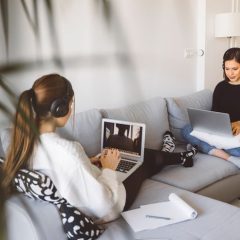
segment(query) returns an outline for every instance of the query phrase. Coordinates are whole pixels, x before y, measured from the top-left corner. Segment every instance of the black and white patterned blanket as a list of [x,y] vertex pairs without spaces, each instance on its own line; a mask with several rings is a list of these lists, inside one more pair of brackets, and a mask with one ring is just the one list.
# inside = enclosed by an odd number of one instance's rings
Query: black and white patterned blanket
[[[48,202],[56,206],[60,214],[63,225],[64,230],[66,233],[69,240],[80,240],[78,239],[87,240],[92,240],[97,239],[103,232],[105,230],[93,222],[93,220],[68,203],[66,199],[62,198],[58,192],[55,186],[49,177],[37,171],[33,171],[25,169],[22,169],[18,171],[17,175],[14,180],[14,184],[17,190],[18,191],[33,199],[37,199]],[[0,163],[3,162],[0,158]]]

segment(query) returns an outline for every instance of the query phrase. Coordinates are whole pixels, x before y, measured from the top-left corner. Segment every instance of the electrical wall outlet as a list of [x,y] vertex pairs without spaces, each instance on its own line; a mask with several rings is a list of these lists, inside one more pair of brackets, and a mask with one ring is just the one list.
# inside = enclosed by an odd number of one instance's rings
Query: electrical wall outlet
[[202,49],[186,48],[184,50],[184,58],[190,58],[198,56],[200,56],[200,57],[204,55],[204,50]]
[[191,48],[185,48],[184,51],[184,58],[189,58],[194,57],[194,56],[196,52],[196,50]]

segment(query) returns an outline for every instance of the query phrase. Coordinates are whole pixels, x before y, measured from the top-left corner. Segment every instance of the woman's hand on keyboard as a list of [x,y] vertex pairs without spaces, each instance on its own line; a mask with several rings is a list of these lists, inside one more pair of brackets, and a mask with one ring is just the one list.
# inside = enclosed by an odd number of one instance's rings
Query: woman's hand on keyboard
[[119,150],[115,149],[104,149],[101,155],[100,159],[102,167],[103,168],[108,168],[113,170],[117,170],[116,169],[119,163],[120,159],[120,154]]
[[100,153],[95,156],[90,158],[91,163],[98,167],[98,168],[102,168],[100,160],[101,154]]

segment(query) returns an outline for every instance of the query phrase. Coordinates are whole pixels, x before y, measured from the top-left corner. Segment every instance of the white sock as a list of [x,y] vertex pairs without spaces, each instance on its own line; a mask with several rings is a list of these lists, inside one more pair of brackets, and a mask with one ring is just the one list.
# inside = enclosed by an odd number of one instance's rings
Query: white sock
[[213,155],[213,154],[215,150],[216,149],[213,149],[208,152],[209,155]]
[[239,168],[240,168],[240,158],[239,157],[231,156],[228,158],[228,162],[229,161],[235,165]]

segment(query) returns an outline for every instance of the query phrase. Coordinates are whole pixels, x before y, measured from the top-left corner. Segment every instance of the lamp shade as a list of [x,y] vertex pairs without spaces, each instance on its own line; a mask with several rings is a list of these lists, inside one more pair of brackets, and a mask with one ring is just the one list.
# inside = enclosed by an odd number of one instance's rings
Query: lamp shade
[[217,14],[215,18],[215,37],[235,37],[240,36],[240,13],[232,12],[230,13],[225,13]]

